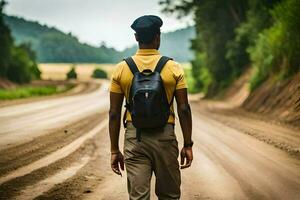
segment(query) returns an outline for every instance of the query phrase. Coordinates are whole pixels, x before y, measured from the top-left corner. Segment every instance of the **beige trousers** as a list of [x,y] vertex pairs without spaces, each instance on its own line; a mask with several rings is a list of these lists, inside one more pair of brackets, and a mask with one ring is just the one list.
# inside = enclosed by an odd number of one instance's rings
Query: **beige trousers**
[[163,129],[147,131],[142,131],[141,136],[141,141],[138,143],[136,136],[136,130],[132,123],[128,123],[125,132],[124,151],[125,163],[127,174],[127,183],[130,200],[150,200],[150,184],[153,171],[156,177],[155,192],[159,200],[163,200],[180,199],[180,188],[181,180],[178,159],[179,150],[178,149],[178,145],[174,131],[174,126],[171,124],[167,124]]

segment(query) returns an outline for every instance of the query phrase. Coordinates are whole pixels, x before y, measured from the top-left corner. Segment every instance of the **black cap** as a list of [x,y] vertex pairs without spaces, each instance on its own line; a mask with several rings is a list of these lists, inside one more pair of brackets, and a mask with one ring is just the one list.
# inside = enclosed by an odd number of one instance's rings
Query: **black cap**
[[161,18],[157,16],[151,15],[145,15],[136,19],[131,26],[131,28],[137,32],[151,31],[155,31],[155,32],[160,30],[160,28],[163,24],[163,22]]

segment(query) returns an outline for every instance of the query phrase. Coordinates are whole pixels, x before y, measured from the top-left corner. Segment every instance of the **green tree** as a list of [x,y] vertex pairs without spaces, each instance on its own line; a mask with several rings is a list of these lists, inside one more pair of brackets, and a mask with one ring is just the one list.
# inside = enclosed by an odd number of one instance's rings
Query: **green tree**
[[103,79],[107,78],[107,74],[106,71],[105,71],[102,69],[97,68],[97,69],[94,70],[92,76],[94,78],[98,78]]
[[9,28],[7,26],[4,22],[3,15],[3,10],[6,3],[6,2],[1,0],[0,3],[0,76],[5,77],[6,77],[10,62],[11,58],[11,50],[13,43],[13,41],[11,37]]
[[31,43],[24,43],[20,45],[19,44],[20,48],[22,48],[27,54],[27,55],[31,61],[32,61],[30,66],[29,69],[29,70],[31,74],[31,79],[40,79],[41,73],[35,60],[36,60],[36,53],[32,50],[32,46]]
[[234,67],[234,76],[238,76],[244,71],[246,67],[250,66],[251,61],[249,54],[248,49],[254,45],[258,37],[260,32],[267,28],[271,26],[273,22],[270,11],[279,0],[248,0],[248,7],[246,13],[246,18],[235,30],[235,38],[228,43],[227,48],[226,57],[230,64],[230,65]]
[[40,72],[35,61],[35,54],[31,49],[29,44],[24,44],[17,46],[14,45],[13,40],[11,36],[10,31],[6,24],[4,22],[4,18],[3,9],[5,5],[5,1],[0,1],[0,76],[7,78],[12,81],[19,83],[25,83],[29,82],[33,79],[37,79],[40,78]]
[[[213,93],[227,86],[233,77],[234,66],[232,66],[226,57],[227,47],[234,38],[235,36],[235,30],[245,18],[245,15],[247,7],[247,1],[231,0],[222,1],[220,0],[207,0],[177,1],[164,0],[159,3],[164,4],[164,10],[170,12],[177,12],[181,17],[193,11],[195,21],[196,33],[196,39],[193,40],[192,48],[196,53],[192,68],[201,68],[206,70],[200,70],[194,69],[192,73],[198,73],[201,71],[209,72],[206,74],[212,77],[206,80],[211,80],[207,82],[198,79],[196,84],[201,85],[201,89],[208,88]],[[206,54],[206,56],[197,56],[198,53],[202,54]],[[195,77],[201,74],[194,74]]]
[[12,81],[14,82],[21,83],[26,83],[30,82],[31,78],[31,74],[30,70],[34,64],[30,58],[29,57],[26,51],[21,47],[14,47],[12,50],[12,60],[8,69],[7,74],[7,78]]
[[75,68],[75,66],[72,66],[71,70],[67,73],[67,79],[77,79],[77,74]]
[[159,1],[163,6],[165,11],[170,12],[175,12],[179,17],[184,16],[189,13],[193,13],[195,22],[196,32],[196,37],[193,41],[192,49],[195,51],[195,58],[192,63],[193,70],[192,70],[196,85],[209,95],[214,95],[242,73],[248,66],[254,65],[256,71],[255,75],[251,81],[255,87],[268,78],[271,73],[278,73],[280,77],[285,77],[289,74],[292,74],[299,70],[299,48],[299,29],[299,5],[300,1],[296,0],[246,0],[242,1],[236,0],[180,0],[176,1],[166,0]]

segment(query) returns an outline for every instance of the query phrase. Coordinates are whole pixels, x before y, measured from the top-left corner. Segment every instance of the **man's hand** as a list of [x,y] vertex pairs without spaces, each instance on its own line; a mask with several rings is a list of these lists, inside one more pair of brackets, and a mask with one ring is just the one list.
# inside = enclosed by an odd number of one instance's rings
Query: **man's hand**
[[192,163],[193,157],[193,152],[191,147],[183,147],[180,154],[181,160],[181,167],[179,168],[184,169],[190,167]]
[[115,153],[111,153],[111,167],[114,172],[119,175],[122,176],[122,174],[120,170],[120,167],[123,172],[124,170],[124,158],[121,152],[117,152]]

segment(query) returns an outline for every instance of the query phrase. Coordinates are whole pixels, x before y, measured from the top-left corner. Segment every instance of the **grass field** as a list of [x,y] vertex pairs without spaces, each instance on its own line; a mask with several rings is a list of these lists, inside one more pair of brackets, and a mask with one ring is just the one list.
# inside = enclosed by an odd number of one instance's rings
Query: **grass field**
[[73,67],[75,67],[75,70],[78,76],[79,81],[80,80],[87,80],[91,79],[91,76],[93,72],[96,68],[102,69],[106,71],[108,75],[109,78],[114,68],[115,64],[82,64],[62,63],[48,63],[46,64],[39,64],[39,69],[41,70],[42,74],[42,79],[47,80],[64,80],[66,79],[66,75],[70,70]]
[[55,94],[67,91],[73,87],[73,85],[69,84],[62,86],[53,86],[55,85],[47,86],[40,86],[34,87],[28,86],[20,87],[13,89],[0,89],[0,100],[10,100],[24,98],[39,96],[43,96]]
[[[78,79],[81,80],[87,80],[91,79],[91,76],[93,72],[96,68],[102,69],[107,72],[109,78],[113,71],[116,65],[117,64],[92,64],[94,63],[88,64],[82,64],[62,63],[41,63],[43,64],[39,64],[39,69],[41,70],[42,74],[42,79],[50,80],[64,80],[66,79],[66,75],[70,70],[73,66],[75,69],[78,75]],[[188,71],[190,71],[191,67],[192,66],[188,63],[182,63],[183,68]],[[190,72],[186,73],[187,76],[190,76]]]

